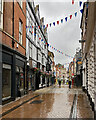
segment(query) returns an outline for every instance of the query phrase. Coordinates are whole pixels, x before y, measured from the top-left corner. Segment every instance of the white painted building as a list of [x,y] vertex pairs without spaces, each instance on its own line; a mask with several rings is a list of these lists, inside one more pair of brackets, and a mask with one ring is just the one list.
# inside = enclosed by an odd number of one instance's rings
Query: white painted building
[[[42,22],[41,21],[40,16],[39,5],[35,5],[37,6],[35,8],[34,2],[30,2],[26,1],[26,26],[29,28],[26,28],[26,49],[27,65],[27,76],[28,74],[27,79],[28,79],[27,81],[28,87],[29,85],[28,89],[31,89],[33,87],[35,89],[39,89],[41,87],[46,86],[44,85],[48,82],[46,82],[46,78],[41,75],[40,71],[46,72],[46,68],[48,52],[47,33],[47,28],[45,28],[43,27],[44,23],[44,18]],[[37,68],[38,69],[38,73],[34,72],[34,68]]]

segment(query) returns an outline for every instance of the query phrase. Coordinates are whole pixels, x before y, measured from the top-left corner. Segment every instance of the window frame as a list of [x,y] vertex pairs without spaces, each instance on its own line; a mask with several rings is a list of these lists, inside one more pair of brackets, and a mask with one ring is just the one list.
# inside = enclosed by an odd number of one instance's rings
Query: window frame
[[3,0],[0,0],[1,7],[0,12],[0,28],[3,29]]
[[[19,19],[19,42],[22,45],[23,44],[23,23],[21,19]],[[21,24],[21,26],[20,25]],[[21,28],[20,28],[21,27]],[[21,29],[21,30],[20,30]]]

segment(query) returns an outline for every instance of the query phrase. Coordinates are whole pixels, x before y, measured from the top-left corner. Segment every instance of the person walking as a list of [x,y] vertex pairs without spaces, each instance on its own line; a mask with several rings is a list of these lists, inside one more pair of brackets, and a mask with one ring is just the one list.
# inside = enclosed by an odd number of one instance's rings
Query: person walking
[[61,80],[58,76],[59,88],[61,85]]
[[71,90],[71,78],[69,78],[69,87]]

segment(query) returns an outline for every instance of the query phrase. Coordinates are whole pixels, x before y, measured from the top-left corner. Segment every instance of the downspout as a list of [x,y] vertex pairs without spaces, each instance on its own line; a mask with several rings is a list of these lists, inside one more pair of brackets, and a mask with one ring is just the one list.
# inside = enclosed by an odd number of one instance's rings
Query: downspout
[[14,38],[14,0],[13,1],[13,19],[12,17],[13,24],[12,29],[13,27],[12,35],[13,39],[12,40],[12,46],[14,49],[14,43],[15,45]]

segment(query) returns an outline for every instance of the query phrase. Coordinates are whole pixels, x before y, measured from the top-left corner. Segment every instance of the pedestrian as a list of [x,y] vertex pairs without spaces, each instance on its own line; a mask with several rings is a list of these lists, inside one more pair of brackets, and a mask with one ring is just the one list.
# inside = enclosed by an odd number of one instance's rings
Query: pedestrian
[[69,88],[71,88],[71,79],[69,77]]
[[65,84],[65,80],[63,78],[63,84]]
[[58,76],[59,88],[61,85],[61,80]]

